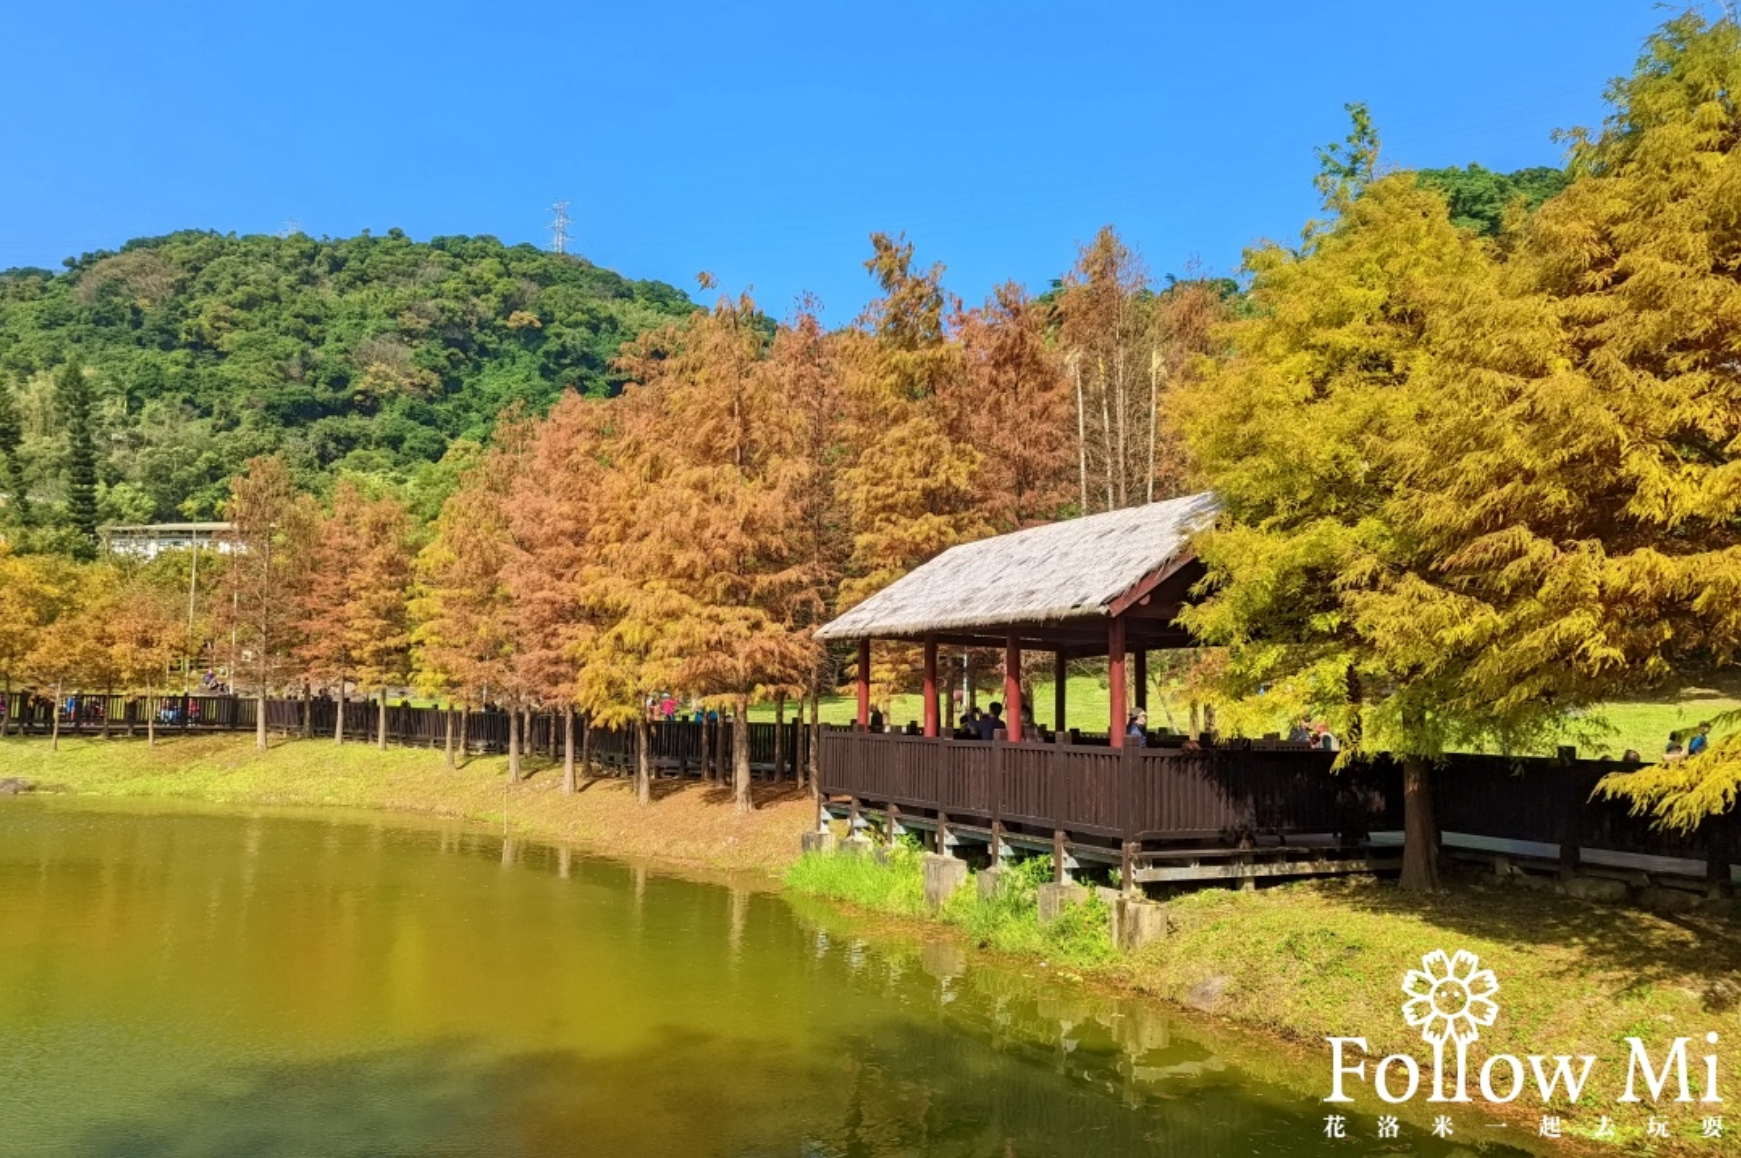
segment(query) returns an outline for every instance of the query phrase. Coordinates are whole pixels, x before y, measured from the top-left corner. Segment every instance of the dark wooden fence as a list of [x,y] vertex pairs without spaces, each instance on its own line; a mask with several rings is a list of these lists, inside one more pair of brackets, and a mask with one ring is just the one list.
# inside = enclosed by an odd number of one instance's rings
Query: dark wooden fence
[[1400,826],[1400,772],[1387,765],[1372,765],[1342,776],[1329,773],[1332,755],[1308,751],[1212,750],[1087,746],[1065,743],[1005,743],[861,733],[830,729],[822,734],[821,791],[895,805],[911,812],[935,811],[962,822],[1016,826],[1126,842],[1212,840],[1227,834],[1362,833]]
[[[1383,756],[1332,773],[1333,754],[1284,745],[1240,745],[1193,751],[1171,748],[1113,748],[1067,742],[1010,744],[830,729],[821,740],[821,792],[879,808],[893,805],[907,815],[946,817],[951,823],[1024,828],[1045,835],[1060,830],[1079,840],[1157,845],[1326,834],[1344,837],[1401,829],[1403,781],[1399,762]],[[1432,779],[1435,814],[1443,831],[1482,838],[1557,846],[1562,863],[1575,867],[1580,856],[1597,850],[1704,862],[1720,875],[1741,849],[1741,815],[1732,812],[1685,836],[1661,831],[1620,803],[1591,799],[1597,782],[1607,773],[1633,766],[1563,757],[1542,759],[1452,754],[1438,760]]]
[[[143,696],[68,695],[58,704],[39,696],[15,694],[3,706],[9,734],[48,736],[58,713],[62,735],[140,734],[145,731],[148,713],[156,715],[158,730],[168,732],[250,731],[256,728],[258,700],[228,696],[162,696],[147,702]],[[663,774],[701,775],[704,751],[713,769],[730,769],[735,745],[730,721],[659,721],[650,724],[650,748],[653,767]],[[791,720],[784,725],[784,743],[777,743],[775,723],[749,723],[751,771],[772,775],[779,746],[782,775],[793,776],[807,758],[807,731]],[[266,700],[267,728],[275,733],[332,737],[337,722],[338,704],[331,699],[270,699]],[[388,705],[387,737],[397,745],[443,748],[450,720],[442,708]],[[456,744],[462,731],[467,752],[500,754],[508,750],[509,714],[496,708],[467,711],[462,729],[457,713],[453,720]],[[592,735],[593,761],[612,770],[631,770],[635,763],[634,729],[594,729]],[[561,755],[564,723],[559,712],[531,712],[522,741],[530,754]],[[352,700],[344,705],[344,735],[364,742],[377,736],[379,704]],[[582,723],[576,720],[577,749]]]
[[[818,753],[823,792],[918,813],[942,813],[961,823],[998,824],[1110,843],[1212,842],[1233,835],[1357,834],[1398,829],[1401,824],[1401,768],[1386,756],[1332,774],[1332,755],[1285,744],[1255,744],[1188,752],[1177,747],[1110,749],[1104,736],[1077,736],[1069,742],[1008,744],[825,728]],[[1629,766],[1607,761],[1452,754],[1440,759],[1432,782],[1438,824],[1448,833],[1557,846],[1562,862],[1574,867],[1582,854],[1598,851],[1703,861],[1714,867],[1741,859],[1741,815],[1732,812],[1685,836],[1663,832],[1619,803],[1591,799],[1602,776]],[[69,695],[60,702],[14,692],[0,711],[10,734],[47,736],[57,713],[63,735],[142,734],[149,712],[165,732],[246,731],[256,728],[257,700],[227,696]],[[729,722],[661,721],[649,725],[651,761],[662,774],[699,775],[704,755],[715,769],[730,768],[734,735]],[[266,724],[273,732],[331,737],[338,707],[332,700],[268,699]],[[448,714],[439,708],[388,706],[387,737],[395,744],[439,748],[447,742]],[[467,713],[463,729],[466,751],[504,753],[508,745],[508,713],[486,708]],[[632,728],[592,730],[592,759],[608,769],[633,769],[636,739]],[[563,719],[553,712],[533,712],[524,742],[532,754],[560,755]],[[776,725],[750,723],[750,766],[761,775],[775,772]],[[808,730],[788,721],[780,748],[783,777],[808,764]],[[345,708],[345,735],[360,742],[376,736],[378,705],[351,701]]]
[[80,694],[68,695],[58,703],[48,698],[16,692],[9,696],[0,693],[0,718],[6,721],[8,734],[49,735],[58,714],[62,735],[144,733],[148,715],[155,715],[159,730],[229,731],[255,728],[257,701],[229,696],[157,696],[147,701],[145,696]]

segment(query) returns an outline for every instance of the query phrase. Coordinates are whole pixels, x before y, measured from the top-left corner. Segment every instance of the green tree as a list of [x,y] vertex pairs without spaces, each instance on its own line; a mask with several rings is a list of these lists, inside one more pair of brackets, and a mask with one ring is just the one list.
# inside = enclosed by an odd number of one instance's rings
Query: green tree
[[[180,232],[74,258],[64,271],[0,270],[0,376],[25,383],[76,360],[119,402],[99,426],[95,473],[156,519],[217,518],[230,481],[250,458],[280,453],[304,488],[324,491],[341,473],[403,484],[441,458],[451,440],[486,440],[501,409],[515,403],[541,413],[567,388],[604,398],[623,383],[611,362],[625,341],[693,311],[685,295],[665,284],[627,279],[581,259],[483,237],[440,237],[420,242],[394,232],[334,239]],[[35,430],[26,422],[25,461],[58,472],[27,479],[40,494],[60,492],[62,426]]]
[[94,558],[97,544],[97,466],[94,427],[94,402],[89,382],[83,369],[77,361],[68,361],[62,368],[57,379],[58,404],[67,434],[67,497],[66,520],[77,535],[75,554],[84,559]]
[[1454,167],[1419,171],[1418,178],[1423,185],[1444,195],[1453,225],[1487,237],[1497,237],[1504,229],[1508,214],[1517,209],[1530,213],[1568,186],[1571,178],[1567,170],[1549,167],[1535,167],[1504,173],[1488,170],[1477,163],[1461,169]]
[[22,426],[9,380],[0,377],[0,526],[22,527],[29,523],[28,493],[19,453],[23,438]]

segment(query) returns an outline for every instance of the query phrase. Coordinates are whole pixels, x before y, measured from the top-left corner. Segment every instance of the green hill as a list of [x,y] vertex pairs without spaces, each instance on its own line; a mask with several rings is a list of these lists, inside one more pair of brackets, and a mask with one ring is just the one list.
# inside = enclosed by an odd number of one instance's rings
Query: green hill
[[0,273],[0,379],[17,421],[0,423],[0,456],[14,454],[39,532],[60,520],[66,497],[66,413],[53,374],[70,359],[85,367],[96,413],[100,515],[105,522],[215,517],[228,477],[251,455],[282,449],[303,481],[317,486],[339,471],[415,483],[455,440],[482,438],[503,406],[517,401],[542,410],[567,386],[603,395],[620,385],[609,365],[623,341],[693,309],[683,292],[662,283],[630,280],[580,259],[481,237],[445,237],[419,243],[395,231],[343,239],[176,233],[69,260],[64,272],[20,268]]

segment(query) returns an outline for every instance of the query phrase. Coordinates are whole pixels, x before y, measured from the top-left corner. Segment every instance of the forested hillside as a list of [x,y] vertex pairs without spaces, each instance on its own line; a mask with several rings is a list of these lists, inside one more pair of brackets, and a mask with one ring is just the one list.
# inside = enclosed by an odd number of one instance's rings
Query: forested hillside
[[[472,446],[485,442],[501,411],[517,403],[540,415],[567,389],[605,397],[624,384],[616,360],[627,342],[695,311],[685,294],[663,283],[632,281],[579,259],[477,236],[415,241],[396,231],[338,240],[183,232],[73,259],[61,273],[29,268],[0,272],[0,531],[15,548],[88,554],[102,523],[220,518],[229,481],[251,457],[279,452],[300,487],[326,496],[340,476],[399,494],[420,523],[432,521]],[[1209,345],[1202,295],[1170,296],[1108,229],[1083,252],[1083,264],[1018,311],[1037,348],[1076,353],[1076,389],[1125,467],[1110,471],[1096,446],[1081,447],[1075,510],[1123,505],[1135,470],[1147,497],[1157,477],[1176,484],[1184,467],[1151,402]],[[1565,185],[1566,174],[1549,168],[1499,173],[1474,166],[1420,172],[1419,181],[1443,197],[1453,225],[1483,236],[1497,236],[1513,206],[1533,209]],[[969,342],[1000,309],[976,316],[955,306],[933,319],[949,343]],[[1241,283],[1224,278],[1176,284],[1206,287],[1240,313]],[[1139,367],[1144,389],[1114,389],[1100,378],[1120,366]],[[1065,286],[1073,281],[1118,292],[1078,291],[1065,309]]]
[[1546,167],[1533,167],[1507,173],[1490,170],[1478,164],[1471,164],[1463,168],[1426,169],[1419,172],[1420,183],[1445,197],[1451,222],[1458,227],[1492,238],[1502,232],[1506,215],[1516,207],[1531,212],[1567,187],[1572,177],[1565,169]]
[[483,439],[502,408],[518,401],[540,412],[567,387],[602,396],[621,384],[610,366],[622,343],[693,309],[685,294],[663,283],[632,281],[579,259],[481,237],[447,237],[419,243],[397,231],[342,240],[180,232],[71,260],[63,273],[21,268],[0,274],[0,458],[13,459],[41,530],[60,521],[75,482],[62,369],[79,363],[90,386],[100,520],[111,521],[218,517],[230,477],[251,456],[279,450],[306,484],[340,472],[411,481],[458,438]]

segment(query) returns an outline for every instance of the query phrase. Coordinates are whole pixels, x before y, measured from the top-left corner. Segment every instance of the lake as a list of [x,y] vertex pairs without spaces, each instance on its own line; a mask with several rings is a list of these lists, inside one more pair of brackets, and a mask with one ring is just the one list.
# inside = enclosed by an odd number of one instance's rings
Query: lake
[[703,883],[466,827],[378,817],[284,815],[47,798],[0,801],[0,1154],[49,1158],[426,1156],[532,1158],[560,1155],[883,1156],[1039,1156],[1455,1153],[1454,1148],[1406,1126],[1404,1141],[1376,1143],[1370,1120],[1351,1121],[1356,1143],[1323,1138],[1323,1108],[1307,1094],[1260,1081],[1264,1058],[1209,1048],[1155,1007],[1095,995],[1039,970],[987,963],[952,943],[862,938],[838,911],[743,884]]

